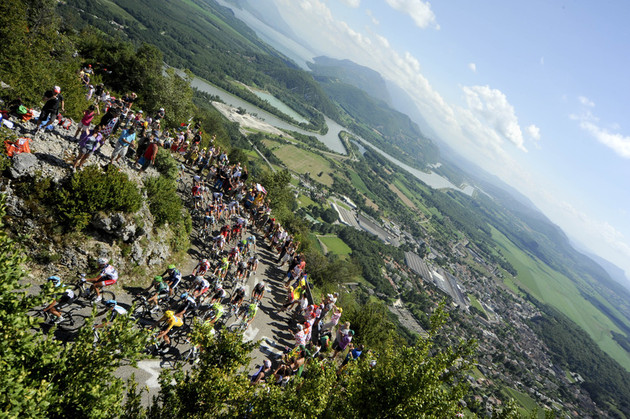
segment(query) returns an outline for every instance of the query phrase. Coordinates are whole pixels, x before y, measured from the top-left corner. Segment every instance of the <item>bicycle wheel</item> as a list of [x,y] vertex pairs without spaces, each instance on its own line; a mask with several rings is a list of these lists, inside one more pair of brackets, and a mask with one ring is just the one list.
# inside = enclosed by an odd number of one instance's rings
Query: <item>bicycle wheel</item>
[[115,300],[115,295],[113,292],[109,291],[103,291],[103,289],[100,293],[101,298],[102,297],[101,301],[100,301],[103,306],[105,306],[105,302],[109,300]]

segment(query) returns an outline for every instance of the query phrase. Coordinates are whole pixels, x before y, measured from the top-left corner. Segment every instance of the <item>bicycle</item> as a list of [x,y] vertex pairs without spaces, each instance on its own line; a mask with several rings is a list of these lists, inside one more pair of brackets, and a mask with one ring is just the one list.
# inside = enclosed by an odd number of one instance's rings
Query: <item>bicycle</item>
[[[92,288],[92,284],[86,281],[86,273],[80,273],[76,282],[70,285],[70,287],[77,297],[75,301],[84,306],[83,302],[79,301],[81,299],[90,301],[95,295]],[[115,300],[115,294],[110,291],[101,289],[100,293],[101,299],[101,304],[104,304],[105,301],[111,300]]]
[[80,308],[75,306],[62,313],[62,320],[58,321],[56,316],[47,311],[44,311],[48,304],[45,305],[45,306],[32,312],[30,316],[40,319],[42,324],[60,327],[66,330],[71,331],[79,329],[82,325],[84,321],[84,317],[74,313]]

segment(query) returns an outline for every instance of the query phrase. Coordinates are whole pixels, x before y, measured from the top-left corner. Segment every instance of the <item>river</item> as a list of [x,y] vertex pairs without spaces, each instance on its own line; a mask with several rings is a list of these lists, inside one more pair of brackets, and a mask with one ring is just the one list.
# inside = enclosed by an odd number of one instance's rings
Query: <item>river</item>
[[[347,154],[344,146],[339,138],[339,133],[342,131],[350,132],[348,130],[336,122],[325,116],[325,121],[328,127],[328,133],[324,135],[305,130],[289,123],[266,111],[232,94],[197,77],[194,77],[191,82],[192,87],[204,92],[220,97],[222,101],[231,106],[236,108],[241,107],[251,114],[255,114],[266,122],[281,129],[298,132],[302,134],[316,137],[329,148],[333,151],[342,154]],[[433,172],[427,173],[412,167],[391,156],[360,137],[351,133],[364,147],[370,147],[432,188],[437,189],[448,188],[457,190],[468,195],[472,195],[474,188],[466,185],[463,189],[458,187],[445,178]]]

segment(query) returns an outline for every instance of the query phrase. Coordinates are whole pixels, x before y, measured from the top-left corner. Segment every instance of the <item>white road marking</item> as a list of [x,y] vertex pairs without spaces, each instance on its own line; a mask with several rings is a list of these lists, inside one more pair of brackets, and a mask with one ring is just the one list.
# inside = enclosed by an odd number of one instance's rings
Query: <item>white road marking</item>
[[142,370],[147,372],[151,376],[145,381],[145,385],[150,388],[159,388],[160,386],[158,379],[162,368],[160,367],[161,362],[157,360],[144,360],[139,362],[138,363],[138,368],[142,369]]
[[259,328],[253,328],[251,324],[250,325],[245,331],[243,334],[243,340],[244,342],[248,342],[254,340],[254,339],[260,330]]

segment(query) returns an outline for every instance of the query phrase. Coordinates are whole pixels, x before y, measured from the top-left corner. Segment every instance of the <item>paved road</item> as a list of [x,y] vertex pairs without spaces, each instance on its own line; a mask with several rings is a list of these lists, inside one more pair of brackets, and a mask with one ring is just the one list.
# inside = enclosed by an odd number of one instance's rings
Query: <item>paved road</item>
[[[253,373],[265,358],[274,359],[282,354],[285,347],[292,347],[295,343],[290,327],[290,318],[288,314],[277,312],[286,299],[286,291],[283,284],[287,267],[279,268],[277,262],[277,254],[263,239],[262,235],[258,231],[257,236],[257,251],[260,261],[257,272],[251,275],[245,285],[246,295],[248,299],[255,284],[264,279],[267,283],[265,294],[261,302],[257,315],[243,335],[245,341],[261,341],[260,347],[252,352],[252,360],[250,365],[249,372]],[[147,404],[153,395],[156,395],[159,388],[157,377],[162,368],[170,368],[174,365],[168,360],[154,358],[141,361],[136,368],[128,366],[121,367],[116,374],[125,379],[134,374],[137,382],[142,386],[146,386],[149,391],[145,395],[144,399]],[[191,239],[192,248],[187,252],[189,256],[183,265],[181,271],[183,276],[189,275],[199,260],[204,258],[212,259],[202,251],[203,245],[197,238],[194,230]],[[132,296],[128,295],[117,295],[117,299],[130,304]],[[227,322],[226,327],[232,325],[235,321],[233,317]],[[182,352],[188,348],[184,346],[176,348]],[[251,235],[252,231],[248,229],[247,235]]]

